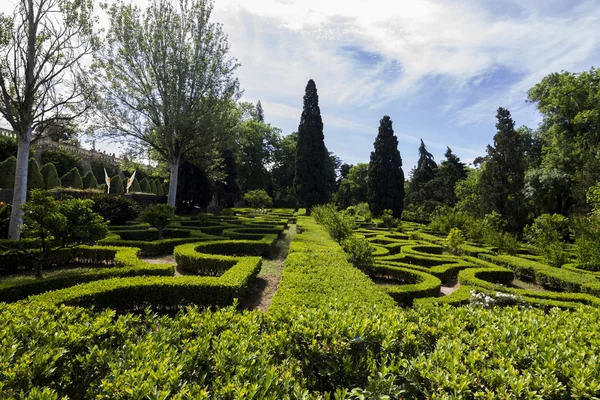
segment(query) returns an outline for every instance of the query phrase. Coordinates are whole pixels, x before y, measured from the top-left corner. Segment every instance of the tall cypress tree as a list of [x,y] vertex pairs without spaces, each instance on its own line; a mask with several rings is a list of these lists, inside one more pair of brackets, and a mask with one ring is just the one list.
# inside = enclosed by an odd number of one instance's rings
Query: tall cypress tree
[[416,169],[413,170],[411,181],[409,187],[409,191],[406,196],[406,204],[424,205],[428,211],[432,211],[436,204],[433,200],[432,185],[428,184],[435,178],[437,169],[437,164],[435,163],[433,155],[428,151],[422,139],[419,149],[419,157]]
[[523,193],[526,164],[525,159],[525,145],[521,136],[515,129],[515,125],[508,110],[500,107],[497,112],[496,134],[494,138],[494,146],[487,145],[487,160],[484,164],[480,180],[480,187],[483,201],[482,208],[485,213],[495,211],[502,215],[508,224],[508,228],[512,231],[517,232],[526,224],[525,217],[526,213]]
[[311,79],[306,86],[303,110],[298,130],[298,141],[296,153],[296,163],[294,185],[297,200],[299,205],[305,207],[309,216],[312,206],[327,202],[329,182],[328,175],[328,169],[330,165],[329,154],[324,143],[323,124],[318,103],[318,96],[315,82]]
[[371,154],[368,175],[368,201],[371,212],[375,215],[380,215],[384,209],[390,209],[393,213],[394,217],[399,218],[402,214],[404,203],[404,174],[402,168],[402,162],[398,146],[398,141],[392,128],[392,122],[389,116],[385,116],[380,121],[380,125],[378,134],[374,144],[374,150]]

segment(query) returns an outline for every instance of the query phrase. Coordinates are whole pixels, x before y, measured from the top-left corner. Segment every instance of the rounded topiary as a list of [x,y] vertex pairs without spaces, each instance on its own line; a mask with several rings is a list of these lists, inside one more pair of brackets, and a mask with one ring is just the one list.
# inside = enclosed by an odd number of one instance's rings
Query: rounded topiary
[[145,193],[151,193],[151,187],[149,182],[147,178],[144,178],[140,183],[141,191]]
[[45,184],[44,179],[40,171],[39,164],[35,159],[31,158],[29,161],[28,170],[28,175],[27,186],[28,190],[35,189],[45,189]]
[[42,166],[41,171],[40,171],[44,179],[45,187],[47,190],[55,188],[61,188],[61,181],[58,175],[56,168],[53,163],[47,163]]
[[80,173],[78,169],[74,167],[67,173],[60,178],[62,187],[67,188],[83,189],[83,182]]
[[116,195],[123,195],[124,193],[124,187],[123,182],[120,176],[119,175],[115,175],[112,179],[111,177],[110,186],[110,193]]
[[149,183],[150,183],[151,191],[152,194],[157,194],[157,190],[156,183],[154,180],[150,180]]
[[164,194],[163,185],[157,179],[156,184],[157,191],[156,194],[160,196],[164,196]]
[[9,189],[14,189],[14,182],[16,167],[16,163],[17,159],[13,155],[4,161],[0,163],[0,188]]
[[137,193],[142,192],[142,190],[139,182],[136,177],[134,177],[132,185],[130,188],[129,193]]
[[98,184],[95,176],[92,171],[89,171],[83,178],[83,185],[85,189],[97,189]]

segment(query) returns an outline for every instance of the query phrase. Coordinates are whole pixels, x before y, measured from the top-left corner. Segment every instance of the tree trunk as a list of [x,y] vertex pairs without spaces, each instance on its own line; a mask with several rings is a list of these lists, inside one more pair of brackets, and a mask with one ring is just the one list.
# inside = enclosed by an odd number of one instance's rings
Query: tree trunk
[[21,206],[26,202],[27,190],[28,162],[30,146],[31,126],[26,133],[24,139],[21,134],[18,137],[18,148],[15,175],[15,182],[13,194],[12,209],[10,218],[9,233],[9,239],[16,240],[20,239],[23,211],[22,213]]
[[168,192],[168,204],[172,206],[176,206],[176,194],[177,190],[179,166],[180,160],[180,156],[176,156],[171,160],[170,169],[169,194]]

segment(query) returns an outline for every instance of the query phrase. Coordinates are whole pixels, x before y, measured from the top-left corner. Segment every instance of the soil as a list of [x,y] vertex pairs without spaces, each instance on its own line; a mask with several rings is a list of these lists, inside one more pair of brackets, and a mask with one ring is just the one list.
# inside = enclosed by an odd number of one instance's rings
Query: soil
[[449,295],[455,291],[460,287],[458,280],[451,280],[451,281],[444,283],[440,288],[440,296],[445,296]]

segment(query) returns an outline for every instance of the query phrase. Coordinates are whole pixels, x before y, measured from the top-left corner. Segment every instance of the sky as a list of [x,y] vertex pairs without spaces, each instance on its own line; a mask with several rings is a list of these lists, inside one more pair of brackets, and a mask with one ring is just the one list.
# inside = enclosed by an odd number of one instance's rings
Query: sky
[[[347,163],[368,162],[381,118],[386,114],[392,118],[406,173],[416,164],[420,138],[439,162],[448,146],[467,163],[485,153],[486,145],[494,139],[496,109],[501,106],[510,110],[517,126],[536,127],[542,119],[534,104],[526,103],[527,91],[549,73],[562,71],[578,72],[600,66],[600,0],[342,0],[215,0],[212,20],[221,23],[229,39],[232,54],[241,65],[236,72],[244,92],[242,101],[262,102],[266,121],[288,134],[297,130],[302,110],[302,101],[307,80],[314,79],[317,86],[327,148]],[[99,144],[99,148],[118,153],[118,147]],[[16,0],[0,0],[0,6],[12,5]],[[147,4],[146,0],[135,0],[140,5]]]

